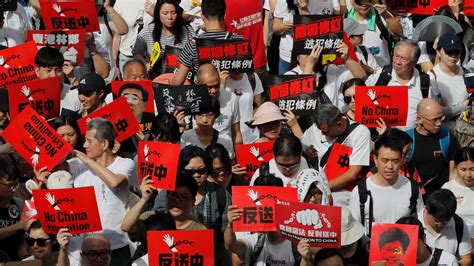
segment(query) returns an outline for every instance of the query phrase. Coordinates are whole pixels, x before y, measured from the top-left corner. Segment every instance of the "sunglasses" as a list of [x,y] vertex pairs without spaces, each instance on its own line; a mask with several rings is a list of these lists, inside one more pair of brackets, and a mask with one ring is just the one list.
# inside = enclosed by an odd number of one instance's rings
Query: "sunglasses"
[[45,247],[47,243],[50,239],[51,238],[44,239],[46,238],[37,238],[37,239],[29,237],[26,237],[25,240],[27,245],[30,246],[34,246],[35,242],[36,242],[38,246],[43,247]]
[[205,168],[202,168],[198,169],[184,169],[184,174],[188,176],[194,176],[196,174],[203,175],[207,173],[207,169]]
[[348,104],[352,102],[353,99],[355,102],[355,95],[351,95],[353,96],[344,96],[343,99],[346,104]]
[[100,256],[101,260],[107,260],[111,254],[111,251],[105,251],[103,252],[98,252],[82,253],[83,255],[87,256],[87,257],[89,261],[96,261]]

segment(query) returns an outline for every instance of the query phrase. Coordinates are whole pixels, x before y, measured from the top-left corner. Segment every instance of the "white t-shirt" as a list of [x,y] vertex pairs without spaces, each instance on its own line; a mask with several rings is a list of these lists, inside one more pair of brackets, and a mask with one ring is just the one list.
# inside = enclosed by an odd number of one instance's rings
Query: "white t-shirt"
[[[289,178],[282,174],[278,167],[277,167],[275,159],[272,159],[268,162],[269,166],[269,173],[275,175],[275,177],[282,179],[284,187],[290,186],[288,187],[296,187],[296,177],[298,173],[305,169],[309,168],[309,167],[305,158],[301,157],[301,160],[300,165],[298,170],[296,171],[294,176]],[[251,179],[250,185],[252,186],[257,178],[259,177],[259,170],[261,169],[257,169]]]
[[[368,199],[365,204],[365,218],[369,219],[369,201],[372,200],[373,206],[373,211],[374,223],[395,223],[400,218],[407,215],[410,215],[410,211],[411,185],[409,180],[404,175],[399,175],[397,181],[391,186],[385,187],[375,184],[373,181],[374,176],[371,176],[366,179],[367,190],[371,192],[372,198]],[[356,220],[364,224],[361,220],[358,186],[352,190],[349,206],[351,213]],[[424,206],[421,193],[418,193],[417,206],[417,210],[422,210]],[[387,206],[391,206],[388,209]]]
[[458,74],[454,76],[447,75],[446,73],[441,70],[438,63],[432,70],[435,74],[430,71],[428,74],[430,75],[431,79],[435,80],[433,88],[433,95],[437,95],[436,96],[443,107],[443,114],[446,115],[446,119],[443,122],[443,126],[450,128],[453,131],[455,127],[455,120],[451,120],[458,117],[465,108],[463,101],[467,99],[469,95],[468,95],[464,81],[464,71],[460,67]]
[[78,89],[71,89],[71,86],[67,84],[62,83],[61,86],[60,99],[60,106],[61,110],[66,109],[74,112],[79,113],[82,111],[82,105],[79,99],[78,93]]
[[[451,266],[455,266],[459,265],[457,260],[455,256],[452,254],[445,251],[442,251],[440,258],[438,262],[438,265]],[[433,258],[434,250],[433,248],[432,252],[432,256],[426,261],[422,263],[418,263],[415,265],[420,266],[430,266],[430,264]]]
[[329,15],[333,14],[334,8],[339,7],[340,5],[338,0],[312,0],[314,1],[309,1],[308,5],[308,9],[310,14],[321,15]]
[[[375,58],[379,66],[384,66],[390,64],[391,58],[388,49],[388,44],[386,40],[382,40],[380,35],[381,35],[379,28],[375,25],[375,31],[367,30],[363,37],[363,43],[362,43]],[[363,19],[358,22],[365,25],[369,24],[367,20]],[[382,22],[386,27],[386,23],[383,17],[381,17]]]
[[[293,31],[291,30],[285,34],[281,36],[281,39],[279,49],[280,50],[279,55],[281,59],[287,62],[291,62],[291,56],[293,45],[293,36],[292,38]],[[276,18],[280,18],[284,21],[289,21],[293,22],[293,18],[294,12],[289,10],[286,0],[277,0],[277,1],[273,16]]]
[[[121,229],[121,224],[126,213],[125,205],[127,204],[129,195],[128,186],[128,182],[117,188],[109,188],[100,177],[96,176],[85,164],[74,161],[70,161],[70,172],[75,179],[74,182],[74,187],[81,187],[92,186],[94,187],[98,208],[103,230],[102,233],[107,236],[111,244],[112,250],[124,247],[128,244],[128,237]],[[134,162],[130,159],[124,158],[117,156],[113,163],[106,168],[114,173],[122,175],[129,179],[135,167]]]
[[235,80],[229,77],[226,83],[226,90],[230,92],[236,92],[239,94],[238,99],[240,115],[240,128],[242,135],[244,144],[248,143],[252,143],[259,138],[259,130],[256,128],[252,129],[244,123],[250,121],[253,115],[253,110],[254,96],[258,95],[263,93],[263,87],[261,82],[257,74],[253,73],[255,80],[255,90],[253,91],[251,84],[246,73],[241,80]]
[[[292,250],[291,241],[285,240],[277,245],[273,244],[268,241],[268,237],[266,237],[264,245],[254,265],[256,266],[277,265],[281,266],[290,265],[294,265],[295,261]],[[242,235],[238,240],[242,241],[246,246],[245,260],[246,264],[249,264],[252,251],[257,243],[258,238],[258,234],[253,234],[249,235]]]
[[[195,129],[191,129],[183,132],[181,136],[181,147],[183,148],[189,145],[197,146],[205,150],[207,147],[207,145],[205,145],[200,142],[198,137],[195,131]],[[233,144],[232,140],[228,136],[223,134],[219,134],[217,141],[217,143],[219,143],[223,145],[227,150],[229,154],[230,158],[235,158],[234,153]]]
[[227,135],[232,140],[232,130],[231,132],[232,125],[240,122],[239,100],[235,94],[226,90],[220,90],[219,96],[220,110],[220,116],[216,118],[214,124],[214,128],[220,132],[220,134]]
[[454,179],[441,186],[444,188],[450,190],[455,196],[457,201],[457,205],[456,214],[463,218],[469,229],[471,238],[474,238],[474,188],[466,187],[460,184]]
[[192,20],[191,18],[190,24],[193,28],[194,32],[198,32],[203,24],[203,21],[201,17],[201,0],[182,0],[179,5],[183,8],[184,13],[192,15]]
[[33,29],[25,8],[19,3],[17,3],[17,9],[14,11],[6,11],[3,13],[4,17],[4,24],[2,29],[0,29],[0,45],[11,47],[16,46],[25,42],[26,40],[26,31]]

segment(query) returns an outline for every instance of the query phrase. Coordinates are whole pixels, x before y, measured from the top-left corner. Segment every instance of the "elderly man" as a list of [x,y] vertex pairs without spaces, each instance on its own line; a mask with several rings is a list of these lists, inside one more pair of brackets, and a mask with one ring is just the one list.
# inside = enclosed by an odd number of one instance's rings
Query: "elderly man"
[[121,222],[126,213],[125,206],[129,197],[127,185],[135,166],[132,160],[123,158],[115,155],[112,151],[114,144],[115,131],[113,125],[107,120],[101,118],[97,118],[90,121],[87,126],[84,145],[85,153],[75,150],[76,155],[79,160],[73,161],[70,164],[71,173],[75,178],[74,187],[94,186],[96,198],[103,229],[103,234],[108,237],[111,243],[112,253],[112,261],[111,265],[125,265],[130,258],[130,251],[128,245],[127,235],[121,229]]
[[123,80],[128,81],[139,81],[148,80],[147,71],[146,67],[143,62],[137,59],[132,59],[128,61],[123,65],[122,73],[123,71]]
[[101,234],[92,233],[84,237],[82,244],[82,249],[81,253],[82,261],[82,265],[88,266],[92,265],[97,266],[106,266],[110,265],[111,261],[111,246],[108,238]]

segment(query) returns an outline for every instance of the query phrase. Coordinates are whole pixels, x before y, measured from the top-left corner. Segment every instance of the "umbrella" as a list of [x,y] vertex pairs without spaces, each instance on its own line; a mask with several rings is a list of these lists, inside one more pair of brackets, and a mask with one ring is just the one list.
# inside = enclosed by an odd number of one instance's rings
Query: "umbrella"
[[436,38],[447,32],[452,32],[457,34],[463,31],[460,25],[454,20],[448,17],[439,15],[435,15],[427,18],[423,20],[416,26],[414,30],[412,39],[416,42],[423,41],[434,42]]

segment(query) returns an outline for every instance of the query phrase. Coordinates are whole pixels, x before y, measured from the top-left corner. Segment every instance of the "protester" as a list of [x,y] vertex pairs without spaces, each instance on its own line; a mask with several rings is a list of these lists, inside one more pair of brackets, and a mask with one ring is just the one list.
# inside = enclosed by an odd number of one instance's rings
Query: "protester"
[[152,123],[152,132],[153,140],[162,142],[166,142],[176,144],[180,144],[180,138],[181,134],[180,130],[180,126],[175,116],[174,116],[165,112],[160,114],[155,118],[154,123]]
[[148,79],[147,70],[145,63],[140,60],[136,59],[132,59],[128,61],[123,65],[122,74],[123,72],[123,80],[126,81],[141,81],[146,80]]
[[247,124],[252,127],[257,127],[261,137],[254,142],[256,143],[276,140],[280,135],[281,128],[282,126],[282,122],[286,120],[277,106],[273,103],[269,102],[265,102],[256,110],[252,118]]
[[82,109],[81,116],[83,117],[88,115],[106,105],[105,99],[106,95],[105,89],[106,85],[104,79],[99,75],[95,73],[91,73],[84,76],[81,80],[79,84],[76,88],[78,92],[78,96],[80,101],[82,105]]
[[108,238],[104,235],[95,233],[93,233],[84,237],[82,244],[81,256],[82,260],[82,265],[89,266],[106,266],[111,265],[111,245]]

